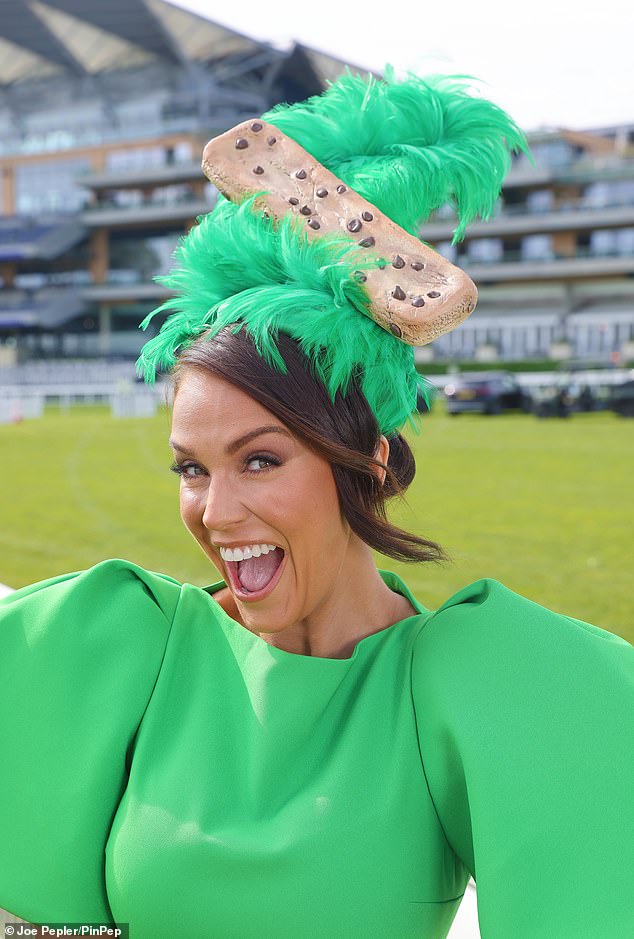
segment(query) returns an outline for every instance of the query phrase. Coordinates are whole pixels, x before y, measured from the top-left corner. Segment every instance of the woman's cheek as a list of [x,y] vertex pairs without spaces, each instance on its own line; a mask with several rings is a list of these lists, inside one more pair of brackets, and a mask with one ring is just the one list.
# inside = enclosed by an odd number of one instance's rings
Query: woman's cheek
[[180,509],[181,517],[188,527],[196,527],[202,523],[202,517],[205,503],[204,494],[184,485],[186,484],[181,484],[180,499]]

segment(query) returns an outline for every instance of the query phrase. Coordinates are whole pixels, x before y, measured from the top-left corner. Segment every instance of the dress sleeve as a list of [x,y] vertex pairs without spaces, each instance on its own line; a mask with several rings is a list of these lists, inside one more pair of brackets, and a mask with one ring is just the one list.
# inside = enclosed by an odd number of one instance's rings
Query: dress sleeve
[[64,575],[22,588],[0,602],[0,750],[3,766],[0,781],[0,907],[31,922],[112,922],[104,883],[105,847],[114,813],[126,786],[132,743],[158,676],[181,587],[174,579],[147,571],[125,560],[107,560],[85,571]]
[[412,690],[422,761],[429,790],[448,841],[476,880],[478,915],[482,939],[632,939],[634,935],[634,648],[622,638],[529,601],[493,580],[486,579],[464,588],[428,619],[414,642]]

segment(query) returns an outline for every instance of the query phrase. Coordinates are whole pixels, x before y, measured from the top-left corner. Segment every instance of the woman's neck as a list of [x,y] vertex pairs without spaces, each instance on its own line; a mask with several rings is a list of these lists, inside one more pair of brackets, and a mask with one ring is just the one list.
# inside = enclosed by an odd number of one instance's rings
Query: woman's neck
[[348,549],[332,592],[305,619],[279,632],[258,633],[263,639],[273,646],[297,654],[327,658],[349,658],[360,640],[418,612],[406,597],[394,592],[386,585],[377,569],[370,548],[353,534]]

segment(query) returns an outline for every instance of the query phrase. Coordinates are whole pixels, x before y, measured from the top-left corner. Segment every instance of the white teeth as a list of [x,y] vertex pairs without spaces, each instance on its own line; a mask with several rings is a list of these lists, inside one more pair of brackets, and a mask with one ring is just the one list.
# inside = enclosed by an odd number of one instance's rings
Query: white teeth
[[228,548],[220,547],[220,553],[223,560],[228,561],[238,561],[267,554],[271,551],[275,550],[276,546],[271,544],[256,544],[252,545],[246,545],[241,548]]

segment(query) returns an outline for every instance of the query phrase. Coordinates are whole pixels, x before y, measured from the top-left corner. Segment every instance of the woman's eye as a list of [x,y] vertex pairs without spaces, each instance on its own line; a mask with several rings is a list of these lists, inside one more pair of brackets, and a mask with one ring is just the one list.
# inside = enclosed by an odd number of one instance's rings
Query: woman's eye
[[271,457],[263,455],[257,455],[248,458],[246,466],[247,465],[248,472],[256,473],[260,473],[269,469],[274,466],[279,465],[279,461]]
[[175,462],[170,466],[170,470],[178,475],[189,479],[198,478],[199,474],[195,473],[189,473],[188,470],[198,470],[202,469],[196,464],[184,464]]

